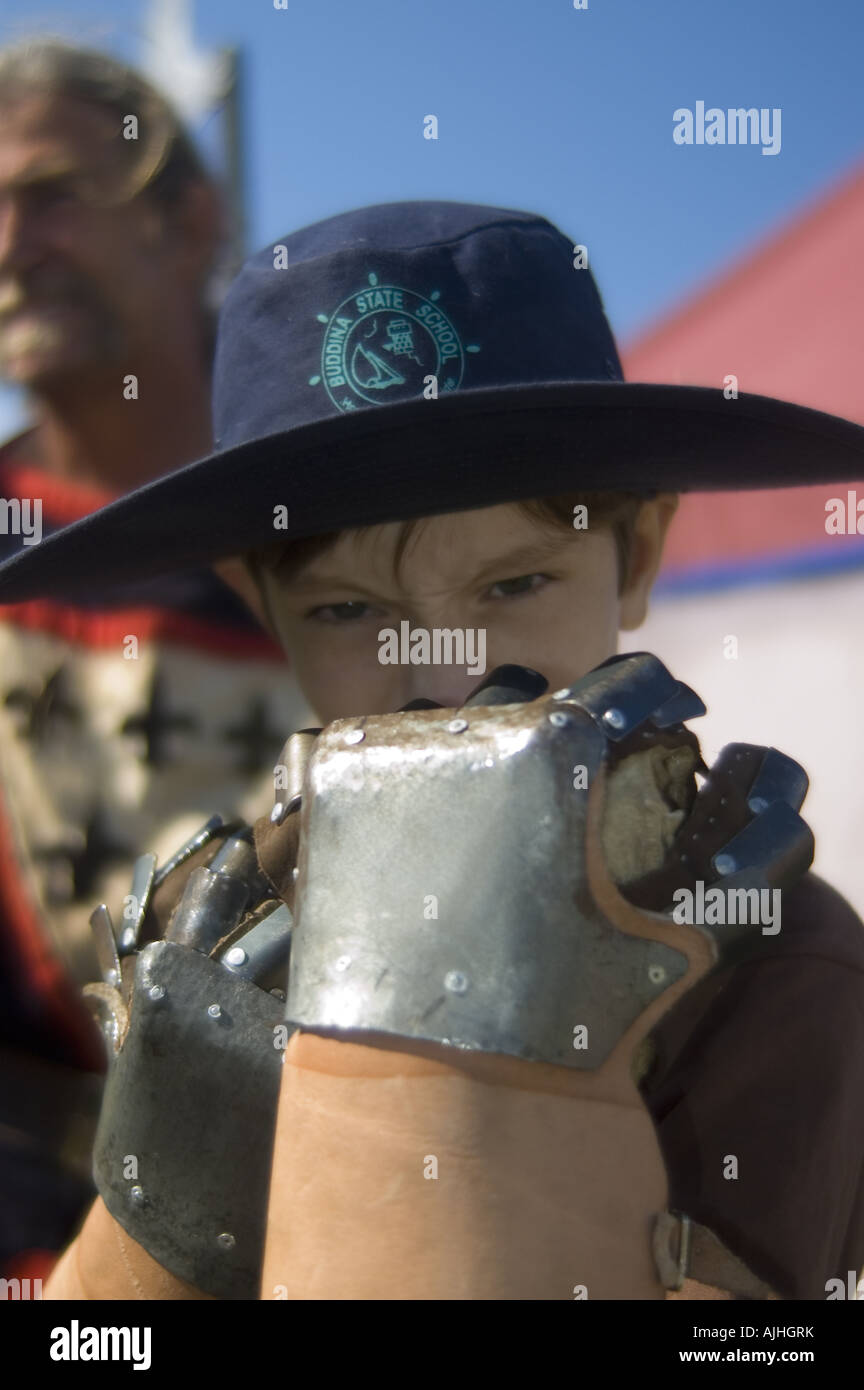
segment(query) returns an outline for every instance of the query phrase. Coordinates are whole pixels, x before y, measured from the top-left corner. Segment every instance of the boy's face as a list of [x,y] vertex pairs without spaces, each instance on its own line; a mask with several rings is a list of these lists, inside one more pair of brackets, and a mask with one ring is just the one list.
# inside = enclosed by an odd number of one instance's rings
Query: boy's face
[[[619,628],[635,628],[642,622],[668,524],[678,503],[675,495],[667,494],[642,505],[636,525],[628,583],[619,595],[617,551],[611,530],[571,530],[533,519],[511,504],[423,519],[413,533],[395,575],[394,558],[400,523],[341,533],[336,542],[287,579],[267,568],[262,575],[264,600],[306,698],[323,724],[337,718],[394,711],[420,695],[448,707],[459,706],[483,677],[476,670],[478,651],[485,655],[485,674],[504,662],[534,667],[548,679],[551,691],[571,683],[616,652]],[[406,620],[412,629],[473,629],[464,664],[384,664],[380,659],[382,629],[399,629]],[[473,653],[475,671],[465,669]]]

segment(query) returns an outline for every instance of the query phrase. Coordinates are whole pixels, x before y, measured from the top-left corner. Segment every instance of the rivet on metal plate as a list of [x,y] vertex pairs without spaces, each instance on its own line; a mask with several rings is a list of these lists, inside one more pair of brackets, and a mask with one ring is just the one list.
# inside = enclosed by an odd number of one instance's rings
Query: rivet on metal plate
[[719,854],[714,861],[714,865],[718,874],[722,876],[730,875],[736,871],[737,867],[737,863],[733,856],[726,854]]
[[625,727],[627,722],[625,716],[621,710],[613,707],[606,710],[602,716],[603,722],[613,729],[617,730],[621,730]]

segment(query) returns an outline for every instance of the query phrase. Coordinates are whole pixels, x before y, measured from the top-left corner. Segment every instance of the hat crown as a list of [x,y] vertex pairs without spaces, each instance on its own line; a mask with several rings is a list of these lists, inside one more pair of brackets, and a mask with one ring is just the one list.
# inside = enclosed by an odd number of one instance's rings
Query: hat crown
[[231,448],[247,440],[367,408],[464,391],[539,382],[622,381],[621,363],[593,276],[568,239],[546,219],[523,211],[454,202],[415,201],[375,205],[338,215],[295,231],[248,260],[232,286],[222,309],[214,380],[214,426],[218,449]]

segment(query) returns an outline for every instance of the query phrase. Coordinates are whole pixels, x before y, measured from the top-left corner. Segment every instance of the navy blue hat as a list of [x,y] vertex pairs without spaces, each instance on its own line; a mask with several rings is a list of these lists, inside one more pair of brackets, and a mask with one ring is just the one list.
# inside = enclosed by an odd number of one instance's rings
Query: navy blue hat
[[721,384],[714,388],[626,383],[597,288],[572,240],[539,215],[494,207],[422,200],[361,208],[296,231],[248,260],[226,298],[220,321],[214,381],[215,450],[209,456],[140,489],[0,565],[0,601],[79,591],[206,564],[263,544],[341,529],[581,490],[716,490],[846,481],[864,477],[864,429],[845,420],[773,399],[743,394],[727,400]]

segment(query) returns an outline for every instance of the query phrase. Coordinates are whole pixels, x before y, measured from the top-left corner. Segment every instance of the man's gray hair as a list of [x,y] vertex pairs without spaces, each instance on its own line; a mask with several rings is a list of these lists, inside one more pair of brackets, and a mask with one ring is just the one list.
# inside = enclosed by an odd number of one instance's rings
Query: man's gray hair
[[118,139],[122,132],[124,119],[132,114],[137,118],[141,139],[121,142],[137,157],[119,196],[125,201],[145,191],[166,209],[176,203],[190,183],[213,181],[184,126],[167,99],[135,69],[100,51],[77,47],[57,38],[31,38],[0,49],[0,107],[12,105],[22,95],[41,95],[74,98],[98,107],[117,118]]

